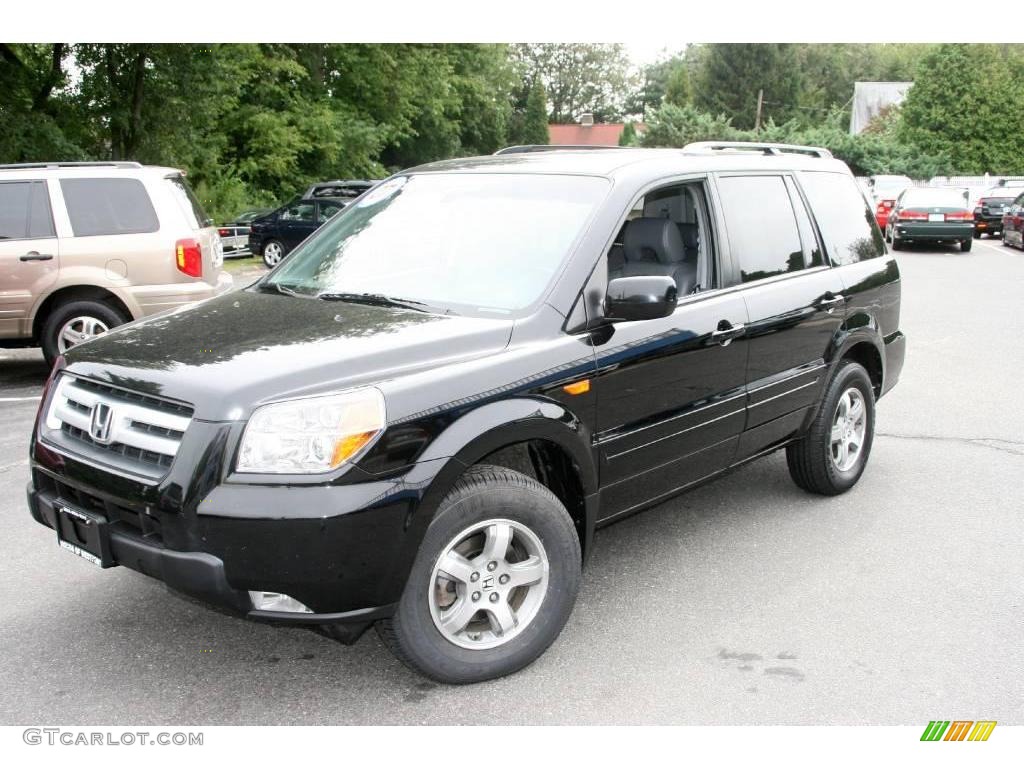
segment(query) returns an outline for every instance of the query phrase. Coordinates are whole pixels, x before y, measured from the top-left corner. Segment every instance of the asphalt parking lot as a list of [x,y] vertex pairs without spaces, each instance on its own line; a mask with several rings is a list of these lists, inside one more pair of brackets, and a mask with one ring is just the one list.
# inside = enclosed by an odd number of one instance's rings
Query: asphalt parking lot
[[867,472],[854,491],[832,500],[809,496],[792,485],[779,454],[598,533],[578,604],[564,634],[536,664],[511,678],[468,687],[445,687],[426,682],[393,659],[372,631],[348,648],[308,631],[252,624],[197,607],[128,569],[100,570],[58,548],[53,533],[31,521],[24,502],[28,438],[45,369],[38,351],[0,351],[0,510],[4,543],[0,565],[0,723],[7,724],[421,724],[926,724],[929,720],[966,718],[1024,725],[1024,494],[1024,413],[1017,390],[1024,367],[1024,254],[983,239],[967,255],[952,247],[900,252],[907,359],[900,385],[878,405],[878,433]]

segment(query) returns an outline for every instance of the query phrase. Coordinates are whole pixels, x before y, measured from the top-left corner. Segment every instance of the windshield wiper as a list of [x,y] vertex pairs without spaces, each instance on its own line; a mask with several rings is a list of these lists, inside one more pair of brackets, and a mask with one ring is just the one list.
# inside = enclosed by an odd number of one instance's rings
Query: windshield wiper
[[272,282],[268,282],[259,284],[259,290],[263,291],[271,289],[283,295],[295,297],[304,297],[304,295],[285,285]]
[[426,303],[410,299],[391,297],[382,294],[368,293],[342,293],[323,292],[315,295],[317,298],[327,301],[338,301],[378,306],[398,307],[423,312],[429,312],[430,308]]

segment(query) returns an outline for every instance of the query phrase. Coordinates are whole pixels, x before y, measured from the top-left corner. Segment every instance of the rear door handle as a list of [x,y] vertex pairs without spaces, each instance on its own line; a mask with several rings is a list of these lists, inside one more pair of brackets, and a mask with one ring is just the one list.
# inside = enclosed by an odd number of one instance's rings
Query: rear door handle
[[831,313],[838,307],[844,304],[846,300],[843,295],[836,295],[826,294],[826,296],[817,302],[815,306],[819,309],[826,311],[827,313]]
[[719,321],[717,330],[713,331],[711,335],[712,342],[717,343],[724,347],[728,345],[733,339],[743,334],[746,328],[742,323],[735,325],[726,320]]
[[54,259],[52,254],[42,254],[37,251],[31,251],[19,257],[19,260],[23,262],[36,261],[46,261]]

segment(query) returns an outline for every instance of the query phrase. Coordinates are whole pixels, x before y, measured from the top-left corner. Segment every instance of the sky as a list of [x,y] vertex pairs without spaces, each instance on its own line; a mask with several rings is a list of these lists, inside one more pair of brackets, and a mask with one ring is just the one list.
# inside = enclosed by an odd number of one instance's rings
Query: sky
[[685,49],[687,42],[680,40],[665,41],[651,40],[624,43],[631,60],[638,67],[652,63],[671,54],[679,52]]

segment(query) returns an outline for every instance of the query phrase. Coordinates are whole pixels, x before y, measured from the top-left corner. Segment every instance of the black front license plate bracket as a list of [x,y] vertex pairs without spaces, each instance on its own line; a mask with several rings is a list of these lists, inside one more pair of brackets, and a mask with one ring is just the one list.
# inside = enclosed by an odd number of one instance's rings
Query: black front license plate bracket
[[108,521],[104,517],[57,502],[54,506],[56,514],[56,529],[59,546],[100,567],[107,568],[117,565],[112,556],[111,551]]

